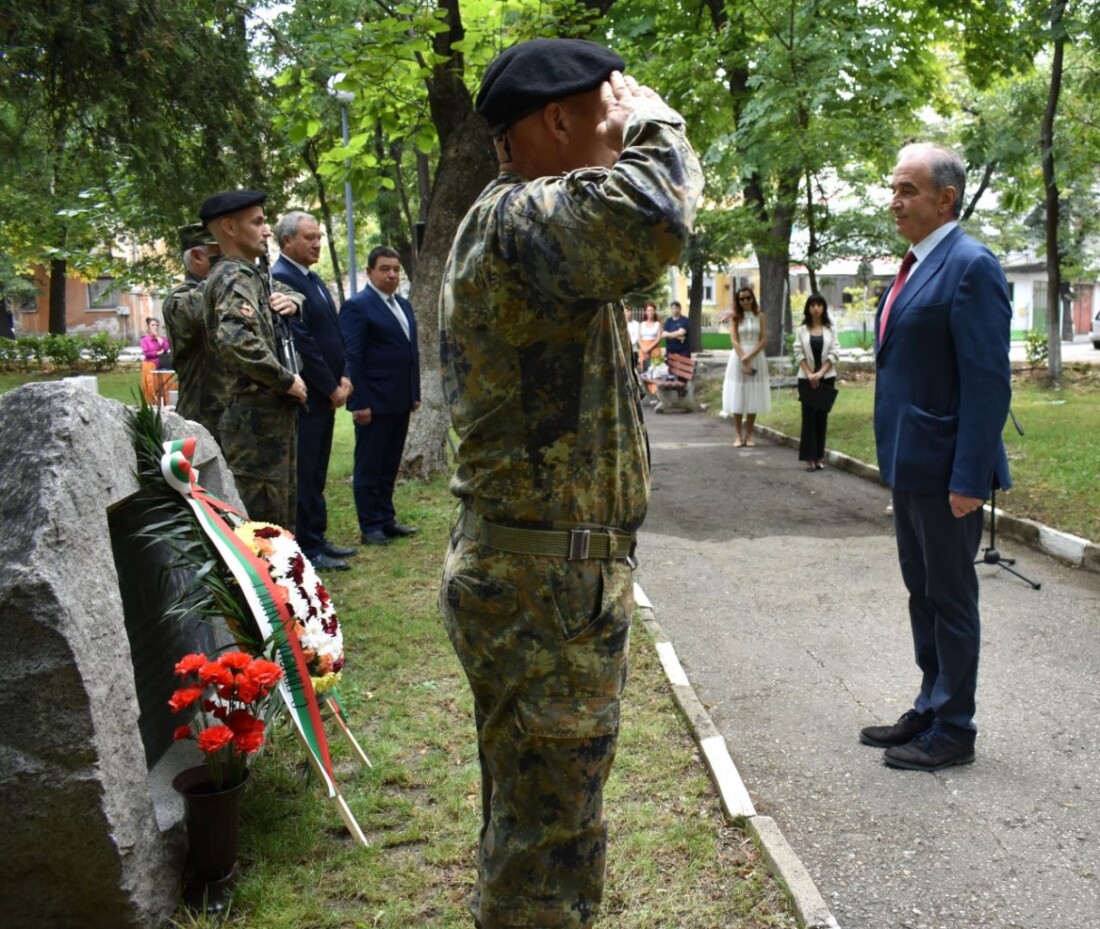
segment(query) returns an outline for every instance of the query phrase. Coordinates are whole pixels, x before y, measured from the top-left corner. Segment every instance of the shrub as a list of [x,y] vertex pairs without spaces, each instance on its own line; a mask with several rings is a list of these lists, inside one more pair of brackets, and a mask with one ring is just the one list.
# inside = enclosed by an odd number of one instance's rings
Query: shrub
[[44,340],[43,353],[49,360],[55,370],[62,371],[74,371],[80,367],[82,343],[77,336],[50,334]]
[[87,338],[84,352],[86,360],[95,371],[104,371],[113,369],[117,363],[121,350],[126,343],[112,339],[107,333],[101,332]]
[[1048,339],[1046,333],[1039,329],[1031,329],[1025,335],[1026,359],[1030,367],[1039,367],[1047,362],[1049,351]]

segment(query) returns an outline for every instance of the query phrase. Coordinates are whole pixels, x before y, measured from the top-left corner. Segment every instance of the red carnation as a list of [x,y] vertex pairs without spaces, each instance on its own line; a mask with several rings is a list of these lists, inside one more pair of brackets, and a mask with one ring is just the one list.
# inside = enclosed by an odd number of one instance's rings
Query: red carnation
[[222,654],[218,659],[218,664],[225,668],[235,671],[241,671],[245,669],[252,660],[250,656],[240,651],[233,651]]
[[243,673],[237,677],[235,684],[235,699],[240,702],[246,704],[252,703],[260,697],[260,686],[252,679]]
[[238,754],[252,754],[259,750],[264,740],[264,723],[245,710],[237,710],[226,719],[226,725],[234,732],[234,744]]
[[189,674],[194,673],[205,664],[207,660],[203,653],[185,655],[175,666],[175,673],[181,676],[185,676]]
[[210,754],[219,751],[232,743],[234,738],[233,730],[224,725],[219,725],[207,729],[200,733],[197,740],[200,749],[204,752]]
[[203,689],[199,687],[186,687],[176,690],[168,701],[170,707],[173,712],[177,712],[201,699],[203,693]]
[[201,683],[218,687],[231,685],[233,681],[233,673],[225,667],[219,664],[212,662],[207,662],[198,672],[198,676]]
[[276,684],[282,677],[282,669],[279,664],[265,659],[255,659],[245,671],[246,675],[259,686],[268,690]]
[[193,736],[193,733],[191,727],[186,725],[178,726],[174,731],[173,738],[174,741],[179,741],[189,739]]

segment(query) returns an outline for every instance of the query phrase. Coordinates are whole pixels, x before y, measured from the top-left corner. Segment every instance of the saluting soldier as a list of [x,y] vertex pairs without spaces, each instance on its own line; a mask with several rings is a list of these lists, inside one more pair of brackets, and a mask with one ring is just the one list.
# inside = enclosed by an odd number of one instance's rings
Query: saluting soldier
[[177,412],[184,418],[201,423],[219,443],[218,422],[224,409],[224,371],[206,336],[203,311],[203,295],[205,282],[213,262],[220,253],[216,238],[201,224],[190,224],[178,228],[185,275],[184,281],[169,293],[163,304],[162,313],[169,335],[178,386]]
[[229,400],[219,424],[223,452],[250,518],[287,527],[293,526],[296,503],[296,431],[299,406],[307,401],[304,380],[281,362],[274,315],[292,316],[298,312],[303,298],[272,291],[269,276],[257,267],[256,260],[267,255],[267,241],[271,234],[262,210],[266,195],[260,191],[236,190],[216,194],[202,204],[199,217],[216,239],[223,256],[213,267],[204,290],[204,322],[211,342],[226,371]]
[[477,97],[477,110],[488,121],[502,169],[461,222],[445,271],[440,304],[443,388],[459,440],[452,491],[463,504],[446,560],[440,600],[447,631],[472,687],[482,770],[483,822],[472,914],[480,929],[520,926],[589,927],[595,921],[602,893],[606,848],[601,795],[615,754],[631,617],[634,539],[646,511],[649,479],[646,440],[621,299],[648,288],[678,259],[692,231],[703,176],[680,117],[651,90],[622,75],[623,59],[606,48],[582,40],[538,39],[512,46],[490,64]]

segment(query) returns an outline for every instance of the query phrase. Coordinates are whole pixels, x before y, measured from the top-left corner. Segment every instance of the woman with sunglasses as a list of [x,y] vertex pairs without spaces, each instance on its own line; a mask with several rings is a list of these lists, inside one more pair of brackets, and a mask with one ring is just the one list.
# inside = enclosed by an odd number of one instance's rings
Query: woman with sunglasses
[[723,388],[723,411],[733,417],[736,434],[733,447],[754,447],[753,431],[757,414],[770,412],[770,381],[765,350],[767,338],[767,321],[758,304],[752,289],[744,286],[738,290],[730,326],[732,352],[727,366]]

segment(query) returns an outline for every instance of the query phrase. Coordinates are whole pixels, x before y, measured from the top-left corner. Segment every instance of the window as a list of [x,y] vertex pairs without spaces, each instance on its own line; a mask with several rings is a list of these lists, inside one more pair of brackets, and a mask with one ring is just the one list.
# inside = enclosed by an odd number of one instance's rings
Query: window
[[704,275],[703,290],[703,295],[702,299],[704,304],[714,304],[715,300],[714,294],[715,292],[715,282],[714,275]]
[[97,281],[88,284],[88,305],[90,309],[113,309],[120,303],[120,294],[112,277],[100,277]]

